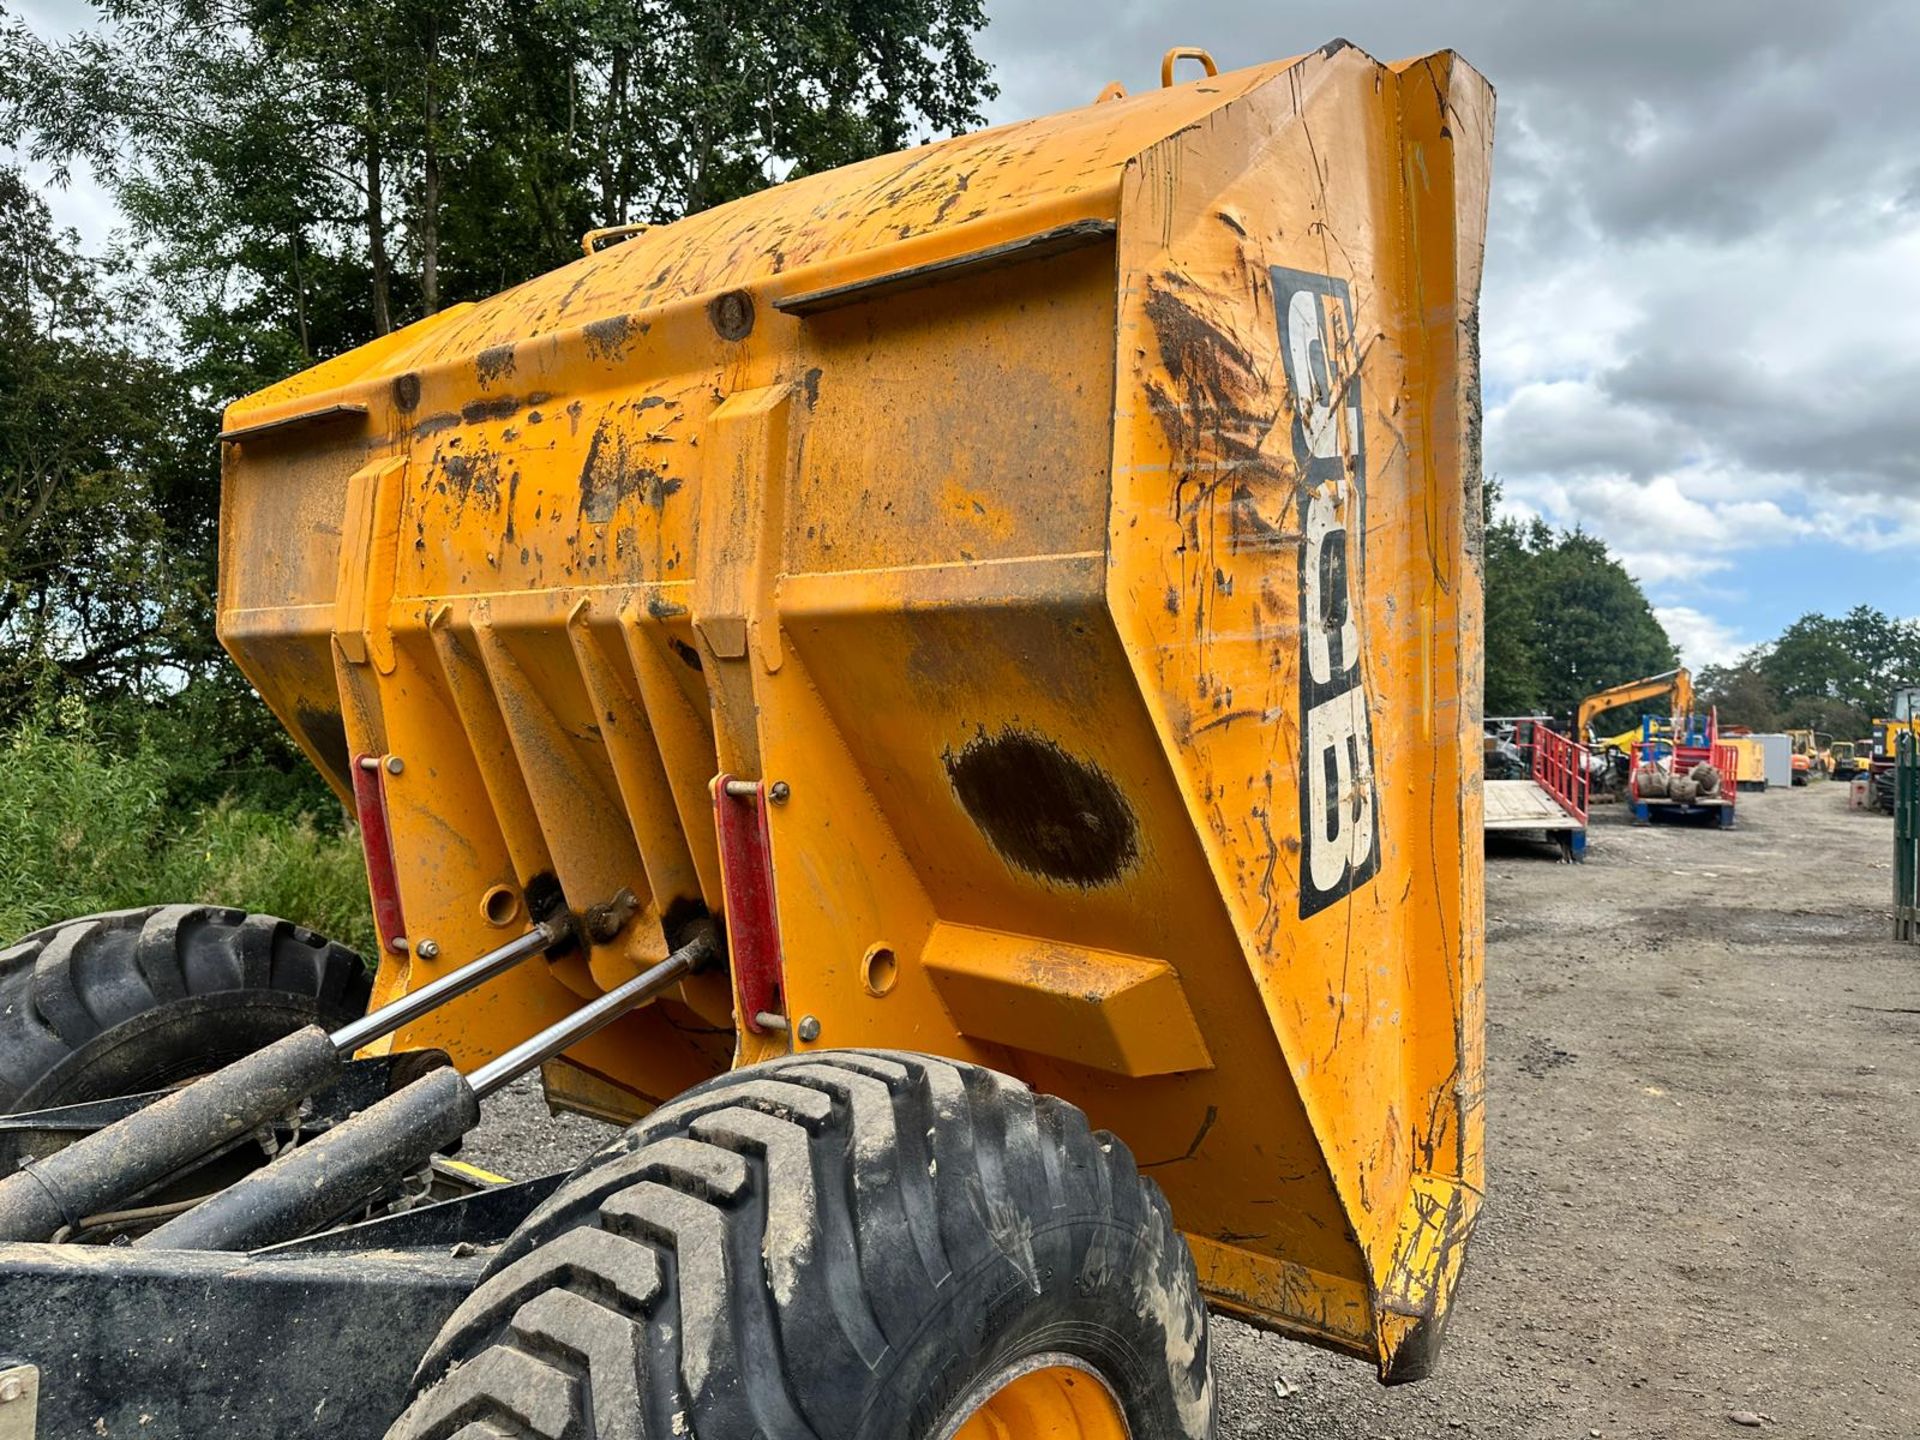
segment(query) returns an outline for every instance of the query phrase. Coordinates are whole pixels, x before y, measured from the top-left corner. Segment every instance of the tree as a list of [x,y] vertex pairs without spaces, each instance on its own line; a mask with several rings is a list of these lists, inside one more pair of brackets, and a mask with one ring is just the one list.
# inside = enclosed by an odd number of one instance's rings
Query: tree
[[50,46],[20,28],[0,33],[0,140],[27,137],[39,159],[90,161],[199,315],[245,316],[284,342],[263,347],[285,363],[289,341],[303,364],[457,300],[478,298],[571,258],[580,231],[595,225],[668,221],[797,173],[825,169],[981,122],[979,103],[995,92],[970,41],[984,21],[982,0],[818,0],[351,0],[100,0],[102,28]]
[[[1696,679],[1696,690],[1701,702],[1714,708],[1723,724],[1745,726],[1757,732],[1773,732],[1781,727],[1781,701],[1756,659],[1762,652],[1754,651],[1727,665],[1704,667]],[[1832,727],[1824,725],[1807,727],[1827,730]]]
[[1787,701],[1825,699],[1856,707],[1871,703],[1872,677],[1855,637],[1849,634],[1846,622],[1818,614],[1808,614],[1793,623],[1757,658],[1757,667],[1780,696]]
[[1542,660],[1544,700],[1551,713],[1573,715],[1583,697],[1612,685],[1669,670],[1678,664],[1676,651],[1639,586],[1596,537],[1577,530],[1557,533],[1533,553],[1538,575],[1534,625]]
[[177,470],[176,431],[180,396],[169,369],[130,340],[137,308],[114,269],[79,257],[76,236],[55,229],[44,201],[12,170],[0,170],[0,718],[67,684],[91,694],[145,690],[166,683],[174,656],[204,644],[185,633],[203,617],[211,575],[170,501],[168,476]]
[[1501,494],[1498,478],[1489,476],[1484,485],[1484,513],[1488,518],[1485,535],[1484,668],[1485,675],[1484,712],[1495,716],[1537,713],[1543,701],[1533,625],[1533,570],[1523,528],[1511,521],[1491,519]]
[[[1597,538],[1579,530],[1558,532],[1538,519],[1526,524],[1508,517],[1488,525],[1486,544],[1487,713],[1541,713],[1571,717],[1585,696],[1612,685],[1670,669],[1677,663],[1675,650],[1639,586]],[[1499,498],[1498,481],[1487,482],[1488,514]]]
[[1920,621],[1895,619],[1872,607],[1858,606],[1841,618],[1811,612],[1794,621],[1776,640],[1745,653],[1735,665],[1704,673],[1702,689],[1721,706],[1723,719],[1761,729],[1809,728],[1844,739],[1861,737],[1874,717],[1883,715],[1894,688],[1920,682]]

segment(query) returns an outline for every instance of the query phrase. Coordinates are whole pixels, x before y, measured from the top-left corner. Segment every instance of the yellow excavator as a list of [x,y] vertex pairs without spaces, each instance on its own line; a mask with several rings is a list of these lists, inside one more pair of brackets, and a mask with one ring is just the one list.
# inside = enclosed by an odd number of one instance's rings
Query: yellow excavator
[[1672,710],[1676,713],[1689,713],[1693,710],[1694,694],[1691,672],[1683,666],[1660,674],[1623,683],[1600,690],[1581,701],[1576,717],[1575,734],[1586,742],[1592,739],[1591,725],[1597,717],[1613,709],[1665,695],[1672,696]]
[[[1894,808],[1893,772],[1899,735],[1906,731],[1920,737],[1920,685],[1900,687],[1893,692],[1887,712],[1892,718],[1874,718],[1870,740],[1856,750],[1856,762],[1860,771],[1870,774],[1874,778],[1869,801],[1876,808],[1892,813]],[[1860,756],[1863,750],[1867,758],[1862,763]]]

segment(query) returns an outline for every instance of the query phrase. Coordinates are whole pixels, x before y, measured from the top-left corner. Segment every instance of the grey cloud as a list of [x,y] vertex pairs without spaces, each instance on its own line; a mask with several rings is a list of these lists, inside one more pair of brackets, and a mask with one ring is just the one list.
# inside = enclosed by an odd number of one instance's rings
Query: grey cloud
[[[1595,276],[1627,320],[1596,345],[1586,373],[1488,373],[1489,394],[1509,401],[1489,415],[1488,463],[1507,473],[1558,477],[1592,487],[1609,474],[1645,479],[1700,464],[1749,473],[1805,494],[1920,496],[1920,338],[1870,278],[1824,302],[1837,263],[1886,255],[1920,223],[1920,173],[1910,137],[1920,133],[1920,86],[1912,81],[1920,43],[1920,6],[1897,0],[1755,6],[1750,0],[1400,1],[1368,5],[1222,0],[1113,6],[1085,4],[999,3],[985,45],[1002,67],[1004,118],[1084,103],[1111,77],[1137,88],[1156,83],[1158,54],[1173,43],[1207,44],[1226,67],[1302,52],[1340,35],[1387,59],[1453,47],[1493,80],[1501,104],[1483,318],[1515,337],[1580,323],[1518,296],[1557,293],[1541,283],[1569,272]],[[1566,347],[1518,345],[1506,353],[1543,356]]]
[[1618,150],[1593,156],[1589,195],[1593,214],[1602,229],[1613,233],[1659,235],[1696,232],[1718,239],[1742,238],[1776,221],[1782,191],[1805,183],[1808,173],[1826,161],[1841,134],[1837,116],[1814,108],[1789,106],[1741,107],[1687,126],[1670,128],[1644,155]]
[[1790,360],[1763,366],[1746,350],[1701,344],[1691,349],[1652,345],[1598,377],[1601,390],[1631,414],[1684,429],[1727,459],[1759,473],[1806,476],[1807,488],[1920,500],[1920,358],[1859,353],[1849,365],[1793,367]]
[[1628,362],[1601,373],[1600,388],[1616,401],[1680,416],[1698,425],[1714,415],[1734,420],[1748,418],[1757,398],[1774,388],[1774,381],[1741,350],[1684,351],[1664,346],[1639,351]]
[[1487,441],[1496,469],[1518,473],[1555,475],[1622,474],[1642,479],[1671,469],[1692,444],[1692,432],[1647,408],[1611,406],[1605,393],[1586,385],[1567,384],[1524,389],[1489,418]]

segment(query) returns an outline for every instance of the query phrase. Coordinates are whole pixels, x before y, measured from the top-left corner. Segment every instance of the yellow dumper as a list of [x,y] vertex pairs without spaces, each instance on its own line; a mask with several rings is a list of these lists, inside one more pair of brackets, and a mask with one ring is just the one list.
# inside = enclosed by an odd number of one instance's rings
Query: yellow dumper
[[[1487,83],[1450,53],[1387,65],[1341,43],[1284,62],[1201,78],[815,175],[619,242],[480,304],[453,308],[235,405],[226,416],[220,634],[247,676],[362,820],[383,948],[358,1062],[436,1048],[452,1060],[382,1105],[436,1084],[477,1096],[540,1060],[553,1104],[640,1122],[484,1250],[420,1367],[396,1435],[1206,1436],[1213,1409],[1203,1304],[1418,1379],[1433,1362],[1482,1192],[1478,296],[1493,106]],[[144,1257],[259,1247],[338,1222],[315,1206],[259,1224],[303,1154],[360,1134],[377,1105],[141,1239]],[[388,1212],[356,1190],[352,1217]]]

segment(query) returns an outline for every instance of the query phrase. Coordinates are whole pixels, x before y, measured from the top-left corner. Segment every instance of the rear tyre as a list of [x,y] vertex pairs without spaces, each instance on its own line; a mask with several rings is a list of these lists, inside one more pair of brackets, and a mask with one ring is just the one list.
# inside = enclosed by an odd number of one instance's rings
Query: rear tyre
[[1207,1323],[1190,1256],[1159,1193],[1115,1137],[1091,1131],[1078,1109],[982,1068],[895,1052],[827,1051],[756,1066],[688,1091],[590,1160],[523,1224],[434,1342],[417,1373],[413,1401],[388,1440],[473,1440],[502,1436],[579,1440],[696,1435],[703,1440],[952,1440],[1050,1435],[1120,1440],[1200,1440],[1213,1433]]
[[29,935],[0,953],[0,1113],[17,1113],[155,1089],[221,1067],[303,1026],[319,1023],[332,1028],[364,1013],[371,985],[366,966],[355,952],[282,919],[212,906],[174,905],[120,911],[69,920]]

